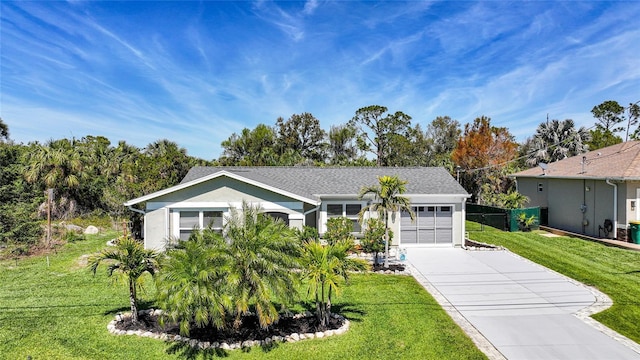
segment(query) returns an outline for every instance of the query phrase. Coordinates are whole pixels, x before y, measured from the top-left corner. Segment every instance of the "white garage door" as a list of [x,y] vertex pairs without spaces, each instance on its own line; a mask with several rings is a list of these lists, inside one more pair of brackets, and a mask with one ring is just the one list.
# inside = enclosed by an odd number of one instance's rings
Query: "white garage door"
[[453,241],[452,218],[453,206],[413,206],[412,209],[415,215],[415,219],[413,222],[408,212],[403,212],[400,225],[401,237],[400,241],[402,245],[452,245]]

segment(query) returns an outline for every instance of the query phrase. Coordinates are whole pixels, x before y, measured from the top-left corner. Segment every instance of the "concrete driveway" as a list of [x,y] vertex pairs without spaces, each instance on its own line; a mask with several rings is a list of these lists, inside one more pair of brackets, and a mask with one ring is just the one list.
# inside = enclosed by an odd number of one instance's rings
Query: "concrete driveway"
[[407,259],[417,280],[423,284],[472,338],[477,345],[492,359],[640,359],[640,346],[622,337],[588,317],[590,306],[600,306],[597,301],[598,292],[507,251],[469,251],[451,248],[410,248],[407,253]]

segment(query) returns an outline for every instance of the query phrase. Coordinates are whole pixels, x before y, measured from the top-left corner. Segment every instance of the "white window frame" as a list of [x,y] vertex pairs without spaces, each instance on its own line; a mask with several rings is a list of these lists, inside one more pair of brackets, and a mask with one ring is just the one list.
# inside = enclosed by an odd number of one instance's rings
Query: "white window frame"
[[204,212],[221,212],[222,216],[222,226],[213,228],[211,229],[218,231],[222,231],[224,224],[225,218],[228,214],[228,208],[171,208],[172,214],[172,229],[173,229],[172,233],[173,237],[177,239],[181,239],[180,235],[182,231],[189,231],[193,230],[193,227],[189,228],[188,229],[180,226],[180,214],[183,212],[198,212],[198,222],[197,226],[199,229],[203,229],[209,224],[204,224]]
[[[368,204],[364,201],[327,201],[322,204],[322,211],[324,215],[324,220],[322,223],[323,229],[322,233],[326,232],[326,225],[329,219],[333,217],[345,217],[353,221],[354,219],[359,225],[360,231],[351,232],[353,234],[362,234],[362,225],[358,222],[359,218],[359,214],[353,215],[347,215],[346,211],[347,205],[359,205],[361,212]],[[341,205],[342,209],[341,215],[329,215],[328,210],[328,205]]]

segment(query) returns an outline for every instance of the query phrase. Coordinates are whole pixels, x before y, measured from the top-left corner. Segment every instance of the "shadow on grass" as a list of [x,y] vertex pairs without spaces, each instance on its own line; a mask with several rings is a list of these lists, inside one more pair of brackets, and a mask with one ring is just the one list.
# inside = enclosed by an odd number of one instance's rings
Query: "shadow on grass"
[[368,313],[364,310],[359,308],[358,304],[350,303],[341,303],[337,304],[333,304],[331,309],[332,313],[336,313],[343,316],[350,321],[361,322],[362,320]]
[[[253,351],[257,351],[258,347],[247,347],[235,350],[227,350],[219,348],[206,348],[194,347],[190,344],[186,342],[171,342],[166,352],[169,354],[178,356],[181,358],[190,360],[195,359],[210,359],[222,357],[227,357],[230,355],[230,351],[240,351],[244,353],[249,353]],[[260,345],[260,349],[266,353],[278,348],[279,343],[275,342],[270,342],[272,343]]]
[[[130,312],[131,308],[130,306],[123,306],[114,309],[110,309],[103,312],[103,315],[114,315],[125,312]],[[154,303],[153,301],[138,301],[138,311],[143,310],[151,308]]]

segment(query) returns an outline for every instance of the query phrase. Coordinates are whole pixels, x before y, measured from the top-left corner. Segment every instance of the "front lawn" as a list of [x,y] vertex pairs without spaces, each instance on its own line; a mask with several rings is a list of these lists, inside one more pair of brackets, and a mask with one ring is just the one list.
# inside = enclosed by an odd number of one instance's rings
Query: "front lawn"
[[537,232],[524,233],[520,232],[513,233],[499,231],[485,226],[485,231],[475,232],[470,232],[470,239],[503,246],[515,253],[586,284],[594,286],[612,298],[614,304],[610,309],[594,315],[593,318],[614,330],[640,343],[640,288],[640,252],[610,247],[597,243],[570,237],[546,237]]
[[[168,354],[169,345],[158,340],[133,336],[116,336],[108,333],[106,326],[115,313],[129,311],[128,294],[125,284],[112,285],[102,268],[94,278],[86,268],[86,256],[104,247],[107,240],[116,236],[112,233],[100,236],[89,236],[88,240],[71,243],[49,257],[41,256],[20,260],[0,261],[0,354],[6,359],[24,359],[30,356],[35,359],[156,359],[186,356],[184,352]],[[282,344],[268,351],[253,347],[249,352],[236,351],[228,352],[230,358],[247,359],[487,359],[412,277],[372,274],[351,276],[351,283],[334,304],[334,308],[351,320],[351,329],[342,336]],[[140,293],[142,307],[153,307],[154,289],[152,281],[147,281],[146,292]]]

